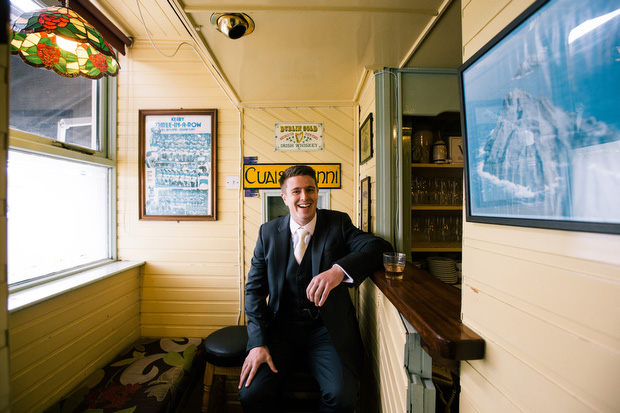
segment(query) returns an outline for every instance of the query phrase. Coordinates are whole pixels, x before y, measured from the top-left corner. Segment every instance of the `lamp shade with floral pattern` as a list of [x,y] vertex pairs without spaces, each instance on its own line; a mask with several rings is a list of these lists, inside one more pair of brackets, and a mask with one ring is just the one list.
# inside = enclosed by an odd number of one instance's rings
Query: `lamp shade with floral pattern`
[[58,6],[23,13],[13,24],[9,39],[11,54],[17,54],[28,64],[35,67],[44,67],[66,77],[75,77],[80,75],[92,79],[98,79],[104,76],[116,76],[120,68],[115,52],[96,29],[78,14],[68,7]]

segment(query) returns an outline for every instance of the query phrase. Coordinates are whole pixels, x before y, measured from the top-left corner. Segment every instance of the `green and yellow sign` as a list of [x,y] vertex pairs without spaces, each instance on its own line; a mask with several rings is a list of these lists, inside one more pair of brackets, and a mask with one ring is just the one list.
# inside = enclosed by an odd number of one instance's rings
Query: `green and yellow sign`
[[[243,172],[243,189],[272,189],[280,187],[278,181],[284,170],[296,164],[245,164]],[[330,189],[341,188],[341,164],[305,164],[310,166],[316,171],[317,177],[317,184],[319,188]]]

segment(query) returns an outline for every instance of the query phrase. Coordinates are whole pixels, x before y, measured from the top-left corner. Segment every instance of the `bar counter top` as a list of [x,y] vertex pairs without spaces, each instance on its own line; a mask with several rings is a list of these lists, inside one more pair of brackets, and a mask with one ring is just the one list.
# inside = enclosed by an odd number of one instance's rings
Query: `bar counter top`
[[432,356],[438,355],[449,360],[465,360],[482,359],[484,355],[484,340],[461,322],[461,290],[441,281],[429,273],[407,262],[403,280],[390,280],[386,279],[384,270],[379,270],[374,273],[372,280],[403,316],[416,330],[420,335],[424,345],[429,349]]

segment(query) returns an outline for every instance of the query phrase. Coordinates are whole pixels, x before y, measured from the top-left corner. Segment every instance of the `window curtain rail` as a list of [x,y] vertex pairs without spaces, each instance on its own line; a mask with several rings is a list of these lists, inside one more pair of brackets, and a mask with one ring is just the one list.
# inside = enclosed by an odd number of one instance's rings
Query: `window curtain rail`
[[73,10],[79,14],[97,29],[105,39],[109,43],[120,53],[124,55],[126,54],[125,46],[130,47],[133,41],[127,36],[111,21],[94,5],[88,0],[71,0],[67,3]]

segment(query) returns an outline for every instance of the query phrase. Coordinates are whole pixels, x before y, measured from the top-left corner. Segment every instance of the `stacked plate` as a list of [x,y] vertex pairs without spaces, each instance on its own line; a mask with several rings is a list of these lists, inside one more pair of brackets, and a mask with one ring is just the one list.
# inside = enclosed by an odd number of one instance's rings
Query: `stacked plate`
[[429,272],[440,280],[449,284],[453,284],[458,282],[458,274],[456,270],[455,262],[453,259],[445,257],[427,257]]

